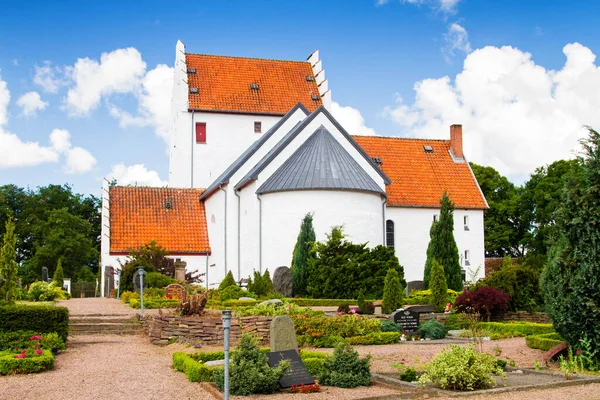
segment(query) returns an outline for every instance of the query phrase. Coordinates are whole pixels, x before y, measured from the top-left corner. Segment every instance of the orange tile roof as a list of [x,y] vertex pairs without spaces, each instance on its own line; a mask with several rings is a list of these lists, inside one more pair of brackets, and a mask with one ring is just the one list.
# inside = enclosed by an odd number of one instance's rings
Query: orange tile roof
[[[199,93],[189,93],[189,109],[283,115],[299,102],[303,103],[311,112],[323,104],[315,81],[307,81],[306,76],[314,76],[310,62],[303,62],[193,54],[186,54],[187,68],[196,68],[196,74],[188,73],[188,88],[198,88]],[[255,83],[259,85],[259,90],[250,89],[250,85]],[[319,96],[317,100],[312,99],[313,94]]]
[[[110,189],[110,253],[124,253],[148,243],[153,240],[173,254],[193,254],[210,252],[210,248],[208,234],[204,204],[198,198],[204,189],[159,188],[141,187],[129,187],[115,186]],[[171,203],[171,210],[166,207],[167,201]]]
[[[456,208],[464,208],[485,209],[487,205],[475,178],[466,162],[454,162],[449,152],[450,140],[429,140],[368,136],[352,136],[358,143],[372,158],[377,157],[383,161],[381,167],[387,176],[392,180],[392,184],[386,187],[386,192],[388,196],[388,205],[393,206],[418,207],[439,207],[442,194],[446,190],[455,204]],[[433,152],[429,153],[423,150],[426,145],[433,147]]]

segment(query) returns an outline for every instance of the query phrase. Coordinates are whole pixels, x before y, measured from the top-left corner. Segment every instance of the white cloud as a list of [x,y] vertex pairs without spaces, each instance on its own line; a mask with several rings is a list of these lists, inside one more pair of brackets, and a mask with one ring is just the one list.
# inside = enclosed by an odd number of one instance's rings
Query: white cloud
[[[436,11],[441,12],[445,14],[453,14],[456,12],[456,8],[458,4],[461,0],[401,0],[402,3],[405,3],[419,5],[425,5]],[[383,4],[387,3],[388,0],[384,0]]]
[[61,129],[54,129],[50,135],[50,142],[53,149],[60,153],[66,152],[71,146],[70,138],[70,134],[67,130]]
[[67,150],[66,155],[65,168],[65,172],[69,174],[73,174],[89,172],[96,164],[96,160],[90,152],[80,147],[74,147]]
[[449,125],[462,122],[465,153],[470,160],[480,164],[493,166],[501,173],[516,181],[524,179],[538,167],[560,159],[572,158],[578,147],[578,139],[585,136],[584,124],[600,128],[600,70],[595,63],[595,56],[590,49],[578,43],[567,44],[563,49],[566,59],[565,65],[559,71],[547,70],[533,61],[530,54],[509,46],[499,48],[490,46],[475,50],[466,57],[462,71],[453,80],[449,77],[426,79],[415,84],[416,98],[414,104],[407,104],[400,99],[395,107],[386,108],[385,113],[408,131],[410,137],[440,138],[449,137]]
[[7,108],[11,98],[6,81],[2,80],[0,75],[0,127],[8,122],[8,110]]
[[442,49],[447,61],[449,62],[451,57],[453,57],[457,51],[462,52],[466,54],[470,53],[472,50],[468,37],[468,34],[465,28],[457,23],[452,23],[448,28],[447,32],[444,36],[445,45]]
[[40,95],[36,91],[32,91],[23,95],[18,99],[17,104],[19,106],[23,109],[23,114],[27,116],[35,115],[38,110],[43,110],[48,106],[48,102],[42,101]]
[[118,49],[111,52],[102,54],[99,62],[88,58],[79,59],[72,67],[67,67],[67,74],[75,85],[68,91],[65,101],[68,111],[74,115],[84,115],[98,106],[102,97],[119,93],[129,93],[135,90],[141,83],[146,71],[146,65],[137,49],[131,48]]
[[359,110],[349,106],[342,106],[336,102],[332,102],[332,106],[331,111],[333,115],[349,134],[354,135],[376,135],[376,132],[371,128],[365,126],[364,119]]
[[46,92],[53,93],[57,93],[61,86],[65,86],[67,83],[63,75],[63,70],[58,67],[53,67],[51,61],[45,61],[43,66],[35,66],[35,74],[33,80],[34,83],[42,87]]
[[112,170],[107,178],[109,181],[115,179],[119,185],[153,186],[158,187],[166,186],[167,182],[161,180],[157,172],[149,170],[142,164],[137,164],[129,166],[125,166],[122,162],[113,166]]

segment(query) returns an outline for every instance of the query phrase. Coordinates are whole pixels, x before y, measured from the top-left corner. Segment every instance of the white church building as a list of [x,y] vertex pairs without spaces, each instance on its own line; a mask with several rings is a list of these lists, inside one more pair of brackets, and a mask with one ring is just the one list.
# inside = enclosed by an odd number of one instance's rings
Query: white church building
[[204,273],[208,288],[216,287],[230,269],[237,280],[248,277],[254,271],[289,266],[302,219],[308,213],[312,213],[317,240],[324,240],[333,226],[342,226],[348,240],[370,246],[385,245],[393,249],[404,268],[407,281],[422,280],[431,224],[439,214],[439,200],[446,190],[455,204],[455,236],[464,270],[474,270],[484,265],[484,239],[483,210],[488,206],[463,153],[461,124],[449,127],[450,140],[427,140],[369,136],[352,136],[330,113],[331,96],[318,51],[303,62],[193,54],[186,53],[183,43],[177,42],[172,107],[172,123],[168,188],[110,186],[105,180],[102,198],[102,268],[119,266],[130,251],[153,240],[167,249],[172,257],[187,262],[187,271],[196,270]]

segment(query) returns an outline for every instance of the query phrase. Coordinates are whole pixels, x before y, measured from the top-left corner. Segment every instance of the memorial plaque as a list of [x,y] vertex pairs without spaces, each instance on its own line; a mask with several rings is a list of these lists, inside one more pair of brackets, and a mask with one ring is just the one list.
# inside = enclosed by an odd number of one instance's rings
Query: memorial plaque
[[289,360],[291,363],[290,367],[286,373],[280,378],[279,383],[282,388],[289,388],[295,385],[303,385],[301,384],[309,385],[315,383],[314,379],[308,371],[296,350],[286,350],[284,351],[280,351],[267,353],[268,363],[270,367],[275,367],[279,365],[280,361],[285,360]]
[[415,311],[399,309],[392,313],[390,317],[400,328],[404,332],[416,332],[419,326],[420,313]]
[[176,284],[169,284],[165,289],[165,294],[166,298],[171,299],[184,299],[186,294],[186,290],[185,289],[182,285]]

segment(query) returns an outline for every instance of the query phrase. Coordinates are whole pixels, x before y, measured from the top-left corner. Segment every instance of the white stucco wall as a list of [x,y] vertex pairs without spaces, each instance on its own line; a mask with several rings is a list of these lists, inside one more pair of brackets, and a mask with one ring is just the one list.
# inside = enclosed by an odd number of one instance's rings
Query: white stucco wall
[[[426,259],[426,253],[429,242],[429,233],[434,215],[439,215],[440,209],[424,208],[414,208],[386,207],[386,220],[393,220],[395,227],[395,251],[400,263],[404,268],[406,281],[423,280],[424,267]],[[454,214],[454,235],[461,258],[461,267],[467,271],[467,279],[469,269],[475,270],[478,266],[482,266],[479,277],[483,277],[484,251],[483,210],[473,210],[455,209]],[[470,266],[466,266],[464,258],[465,250],[469,250]],[[469,230],[465,231],[463,221],[464,216],[468,216],[469,224]]]

